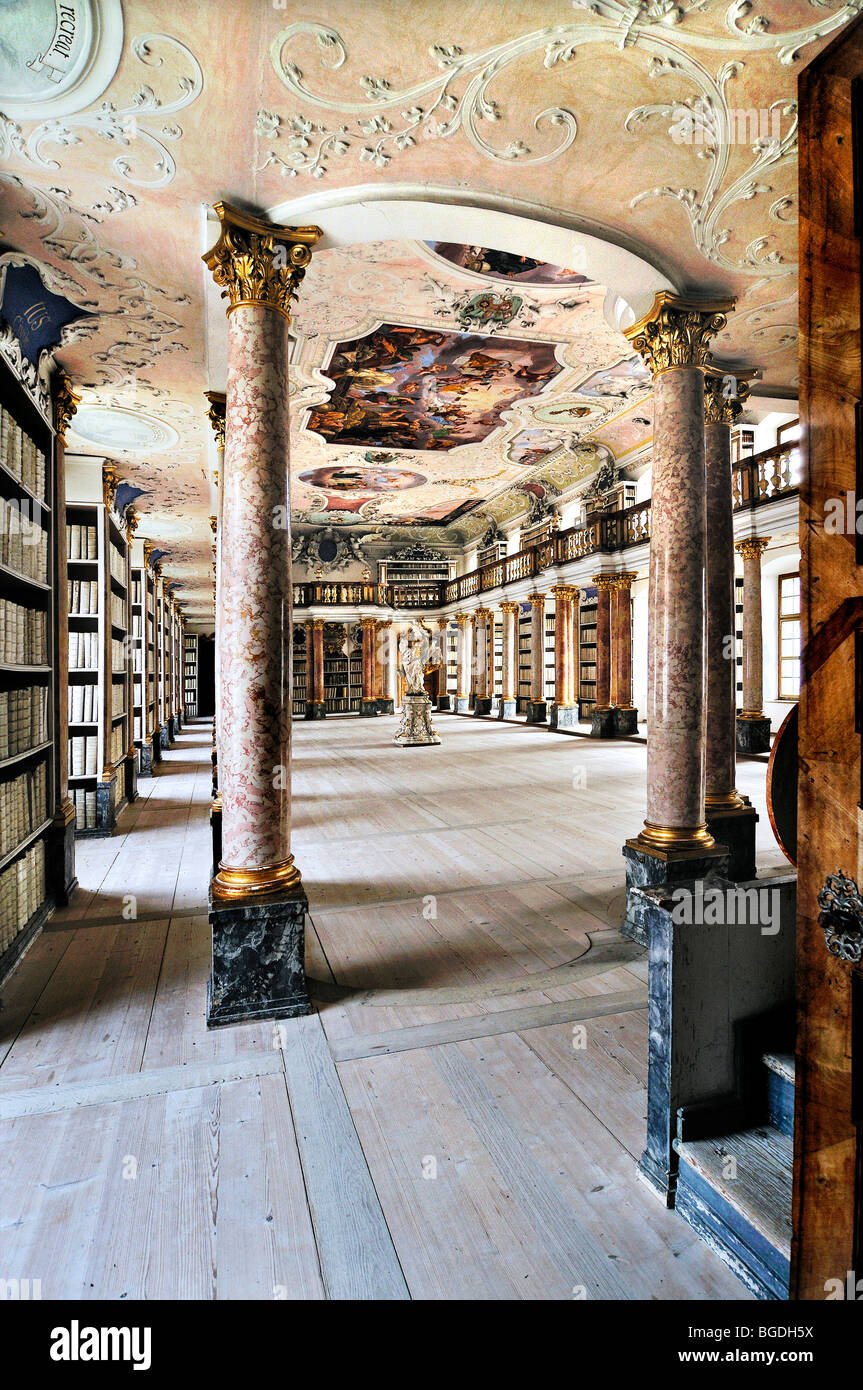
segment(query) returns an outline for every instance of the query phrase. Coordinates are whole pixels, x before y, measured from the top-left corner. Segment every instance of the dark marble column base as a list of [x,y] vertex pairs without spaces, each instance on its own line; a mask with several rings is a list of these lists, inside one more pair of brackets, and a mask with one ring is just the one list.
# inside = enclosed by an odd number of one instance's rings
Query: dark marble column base
[[135,801],[138,795],[137,786],[137,750],[133,750],[124,761],[124,788],[126,801],[130,803]]
[[736,744],[738,752],[753,754],[768,752],[770,748],[770,722],[769,718],[751,719],[738,715],[736,719]]
[[151,776],[153,773],[153,748],[152,741],[142,741],[139,751],[139,776]]
[[57,906],[67,906],[78,883],[75,871],[75,841],[76,819],[74,804],[70,801],[54,815],[48,838],[49,852],[46,857],[46,887]]
[[549,725],[552,729],[561,728],[569,728],[577,726],[579,722],[579,711],[577,705],[565,706],[560,706],[556,703],[552,703],[549,710]]
[[159,732],[160,746],[162,750],[167,750],[170,745],[170,733],[168,725],[162,726]]
[[706,810],[707,828],[717,843],[725,846],[729,855],[727,877],[733,881],[751,880],[756,877],[756,825],[759,819],[756,809],[748,804],[744,807],[727,810]]
[[489,715],[492,710],[492,699],[489,697],[476,697],[473,712],[475,717],[481,717]]
[[96,829],[104,834],[110,834],[116,826],[117,781],[115,775],[110,778],[97,781],[96,788]]
[[470,696],[456,696],[456,713],[470,713]]
[[162,760],[162,732],[160,728],[153,731],[152,740],[152,760],[153,764],[159,764]]
[[212,972],[208,986],[206,1027],[211,1028],[234,1023],[268,1019],[286,1019],[312,1013],[312,1006],[307,992],[304,969],[304,928],[308,902],[302,886],[298,885],[295,889],[255,901],[233,902],[210,897],[209,918],[212,934]]
[[311,701],[307,701],[304,718],[307,720],[319,720],[326,717],[325,702]]
[[443,694],[438,696],[437,708],[439,712],[450,712],[452,707],[451,702],[451,698],[449,694]]
[[638,710],[633,706],[614,708],[614,727],[616,736],[630,736],[638,733]]
[[724,846],[718,845],[709,850],[675,851],[646,850],[635,841],[627,841],[622,850],[626,865],[626,883],[627,891],[626,914],[621,930],[622,935],[649,947],[649,922],[644,914],[645,900],[634,889],[671,885],[703,878],[710,874],[727,877],[729,855]]
[[173,743],[176,737],[176,726],[174,716],[170,715],[167,722],[168,742]]
[[222,856],[222,812],[221,801],[217,799],[212,802],[210,813],[211,838],[212,842],[212,874],[216,875]]
[[394,712],[394,700],[388,697],[382,697],[377,700],[378,713],[382,715],[392,715]]
[[526,720],[527,724],[546,724],[548,716],[548,707],[545,701],[537,701],[529,700],[527,705]]
[[377,717],[379,713],[378,707],[378,703],[376,699],[368,699],[362,698],[360,704],[360,717]]
[[515,699],[501,699],[497,713],[497,718],[504,720],[511,720],[516,718],[517,702]]
[[591,737],[598,738],[612,738],[616,735],[615,718],[616,710],[612,707],[600,708],[594,707],[591,717]]

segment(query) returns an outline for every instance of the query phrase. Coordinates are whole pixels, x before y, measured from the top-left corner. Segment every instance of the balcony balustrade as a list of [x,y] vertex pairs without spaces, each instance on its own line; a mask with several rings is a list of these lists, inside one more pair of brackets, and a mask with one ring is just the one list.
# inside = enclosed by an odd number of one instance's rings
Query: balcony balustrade
[[[296,608],[369,605],[400,610],[437,609],[538,575],[555,565],[562,565],[598,553],[612,553],[649,542],[651,505],[649,500],[623,510],[606,513],[583,526],[570,528],[530,547],[444,583],[374,585],[359,582],[301,583],[293,585],[293,601]],[[752,508],[799,491],[800,450],[797,444],[779,445],[735,462],[731,473],[734,511]]]

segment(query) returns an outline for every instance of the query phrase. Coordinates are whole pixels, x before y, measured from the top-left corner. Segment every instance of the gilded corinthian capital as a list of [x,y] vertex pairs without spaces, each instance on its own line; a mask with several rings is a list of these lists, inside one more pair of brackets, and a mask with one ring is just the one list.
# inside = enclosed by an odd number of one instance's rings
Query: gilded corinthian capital
[[735,307],[734,298],[711,301],[698,301],[675,296],[666,290],[656,294],[652,308],[635,324],[624,331],[625,335],[655,377],[670,369],[691,366],[702,367],[708,360],[710,339],[725,327],[728,313]]
[[82,397],[72,392],[70,379],[64,374],[58,378],[54,388],[53,399],[55,431],[58,439],[65,444],[66,431]]
[[222,286],[222,297],[229,299],[228,313],[241,305],[259,305],[277,310],[290,321],[290,305],[311,258],[311,248],[323,234],[317,226],[293,227],[276,225],[241,211],[224,201],[213,204],[220,223],[220,235],[216,244],[202,257],[218,285]]
[[209,408],[207,412],[207,417],[213,429],[217,451],[224,451],[225,443],[226,394],[221,392],[208,391],[203,394],[209,403]]
[[704,394],[705,424],[720,424],[733,425],[743,411],[743,404],[749,395],[751,387],[751,378],[756,374],[751,370],[745,372],[741,369],[723,368],[712,362],[706,369],[704,379]]

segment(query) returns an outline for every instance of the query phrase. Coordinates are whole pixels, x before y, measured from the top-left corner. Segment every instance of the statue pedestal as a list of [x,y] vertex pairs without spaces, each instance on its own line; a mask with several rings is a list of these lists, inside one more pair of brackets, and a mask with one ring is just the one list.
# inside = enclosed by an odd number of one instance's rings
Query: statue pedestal
[[431,700],[427,693],[420,694],[405,694],[401,721],[393,739],[394,743],[403,746],[413,746],[436,745],[442,742],[431,724]]

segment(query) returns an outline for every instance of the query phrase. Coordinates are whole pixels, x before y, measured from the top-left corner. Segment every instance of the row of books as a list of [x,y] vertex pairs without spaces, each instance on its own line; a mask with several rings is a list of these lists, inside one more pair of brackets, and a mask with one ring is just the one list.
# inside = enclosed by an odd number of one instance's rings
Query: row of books
[[98,774],[98,737],[95,733],[90,735],[76,735],[69,738],[69,772],[72,777],[94,776]]
[[0,874],[0,955],[8,948],[34,915],[45,899],[45,869],[44,842],[40,839],[19,859]]
[[108,547],[109,555],[109,566],[112,577],[125,587],[126,583],[126,564],[125,555],[111,542]]
[[0,460],[13,477],[41,499],[45,500],[46,468],[46,459],[44,454],[36,445],[27,432],[22,429],[12,415],[4,408],[0,406]]
[[69,615],[96,615],[99,609],[98,580],[79,580],[75,579],[70,581],[68,585],[69,597]]
[[47,815],[47,765],[43,762],[37,766],[0,785],[0,856],[4,856],[14,850],[25,837],[45,822]]
[[48,740],[48,690],[46,686],[31,686],[18,689],[0,691],[0,760],[15,756]]
[[122,672],[125,668],[127,656],[131,654],[127,650],[125,640],[113,638],[111,643],[112,649],[112,671],[117,672]]
[[125,739],[125,732],[122,724],[117,724],[112,730],[110,742],[110,762],[115,767],[124,757],[126,752]]
[[121,629],[126,631],[126,606],[125,599],[118,595],[112,592],[111,595],[111,617],[112,623]]
[[143,730],[142,715],[136,712],[133,719],[133,737],[136,743],[143,742]]
[[66,528],[67,536],[67,556],[69,560],[96,560],[98,556],[97,530],[94,525],[68,523]]
[[43,611],[26,607],[7,599],[0,598],[0,660],[9,665],[43,665],[48,663],[48,633],[47,614]]
[[142,586],[140,577],[133,576],[132,583],[132,603],[140,606],[142,602]]
[[46,583],[48,571],[48,535],[35,517],[35,504],[0,497],[0,563],[29,579]]
[[99,634],[94,632],[69,632],[69,670],[90,669],[97,669],[99,665]]
[[96,791],[84,788],[74,788],[69,791],[75,805],[77,829],[95,828],[97,823],[97,800]]
[[112,686],[112,716],[117,716],[125,712],[125,685],[118,683]]
[[69,722],[73,724],[97,723],[99,715],[98,688],[94,683],[84,685],[70,685],[68,689],[68,714]]

